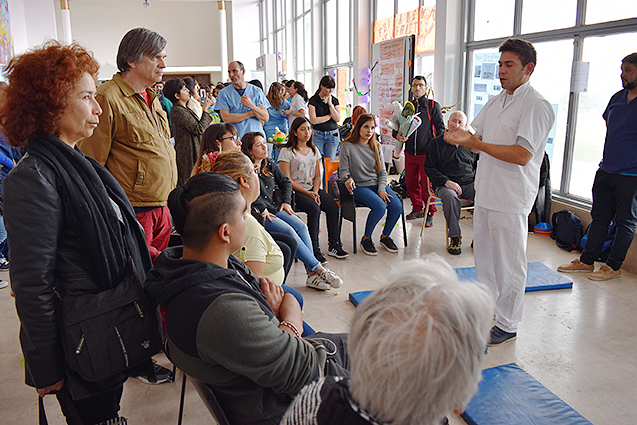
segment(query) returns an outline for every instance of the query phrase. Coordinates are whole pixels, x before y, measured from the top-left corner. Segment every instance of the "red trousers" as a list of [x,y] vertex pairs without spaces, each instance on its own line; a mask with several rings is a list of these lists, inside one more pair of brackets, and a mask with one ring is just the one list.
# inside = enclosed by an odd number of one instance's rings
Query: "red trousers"
[[[412,205],[412,209],[415,211],[422,211],[425,204],[431,192],[430,188],[430,184],[424,170],[424,164],[426,155],[413,155],[405,153],[405,181],[407,189]],[[433,214],[436,210],[436,209],[432,202],[429,211]]]
[[168,245],[172,228],[172,224],[168,207],[163,206],[141,213],[136,213],[136,217],[144,230],[146,241],[153,264],[155,259]]

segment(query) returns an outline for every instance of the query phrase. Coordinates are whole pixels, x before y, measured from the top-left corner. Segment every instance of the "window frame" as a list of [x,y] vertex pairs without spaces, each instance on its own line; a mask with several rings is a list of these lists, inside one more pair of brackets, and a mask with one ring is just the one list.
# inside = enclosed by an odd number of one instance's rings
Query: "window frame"
[[[472,94],[472,89],[470,85],[473,66],[473,52],[480,49],[497,48],[504,41],[510,37],[522,38],[527,41],[534,43],[567,40],[573,40],[573,61],[581,61],[583,56],[583,40],[590,37],[630,33],[637,33],[637,18],[630,18],[622,20],[585,25],[586,0],[578,0],[577,5],[575,26],[570,27],[527,34],[521,33],[522,23],[522,0],[515,0],[515,6],[513,32],[511,36],[482,40],[474,40],[475,24],[475,12],[476,0],[463,0],[463,15],[466,16],[465,39],[463,52],[464,72],[462,96],[462,104],[468,105]],[[565,138],[561,178],[559,190],[553,189],[554,198],[564,200],[572,204],[589,208],[592,204],[592,199],[586,198],[569,193],[572,175],[575,146],[575,133],[580,94],[576,92],[570,92],[569,98],[566,134]]]

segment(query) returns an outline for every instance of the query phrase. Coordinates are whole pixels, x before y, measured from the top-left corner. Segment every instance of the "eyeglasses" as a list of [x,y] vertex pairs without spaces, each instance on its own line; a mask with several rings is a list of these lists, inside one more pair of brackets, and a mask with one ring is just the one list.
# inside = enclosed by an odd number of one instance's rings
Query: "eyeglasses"
[[226,137],[223,137],[219,140],[228,140],[226,139],[233,140],[236,144],[239,140],[239,137],[237,136],[230,136]]
[[416,84],[412,84],[412,87],[426,87],[426,84],[418,83]]

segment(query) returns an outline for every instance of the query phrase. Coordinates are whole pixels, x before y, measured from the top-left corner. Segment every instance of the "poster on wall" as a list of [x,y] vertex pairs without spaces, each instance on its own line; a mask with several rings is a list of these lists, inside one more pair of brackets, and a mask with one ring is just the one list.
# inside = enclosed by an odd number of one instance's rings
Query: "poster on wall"
[[13,56],[13,45],[10,30],[10,19],[8,5],[8,0],[0,0],[0,65],[6,65]]
[[380,142],[393,145],[395,144],[391,131],[384,123],[386,119],[390,119],[394,110],[392,102],[396,100],[402,104],[409,98],[409,83],[413,77],[413,63],[415,38],[413,35],[379,43],[373,45],[372,52],[373,62],[379,62],[372,76],[372,83],[371,110],[373,114],[379,116],[380,126]]

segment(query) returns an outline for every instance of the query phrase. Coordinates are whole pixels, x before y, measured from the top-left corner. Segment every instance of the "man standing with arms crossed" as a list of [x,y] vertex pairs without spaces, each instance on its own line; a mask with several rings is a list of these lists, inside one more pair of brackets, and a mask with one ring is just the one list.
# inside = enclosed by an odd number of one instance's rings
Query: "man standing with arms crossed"
[[[622,90],[613,95],[603,115],[607,127],[607,131],[602,162],[596,174],[592,190],[593,204],[591,213],[592,221],[584,251],[580,257],[569,264],[561,265],[557,270],[561,272],[588,272],[591,280],[604,281],[621,276],[621,267],[634,237],[637,223],[637,99],[637,53],[632,53],[622,60],[621,70]],[[598,271],[594,272],[594,263],[602,251],[610,223],[615,218],[617,230],[608,260]]]
[[526,250],[528,233],[527,220],[538,191],[540,167],[549,133],[553,125],[555,117],[552,105],[530,85],[529,81],[536,64],[536,52],[532,44],[523,40],[510,38],[500,45],[499,76],[503,91],[488,101],[471,124],[476,131],[475,135],[463,130],[446,133],[444,139],[449,143],[461,145],[480,153],[475,181],[474,250],[477,279],[489,287],[496,302],[496,324],[491,330],[488,346],[498,345],[515,339],[522,316],[527,267]]
[[239,138],[250,131],[264,132],[262,123],[269,121],[269,114],[267,110],[270,105],[263,91],[254,85],[246,83],[244,76],[245,72],[244,65],[238,61],[233,61],[228,66],[228,73],[231,80],[232,84],[219,92],[215,106],[215,110],[221,117],[224,122],[233,124],[237,130]]
[[[444,133],[445,128],[440,105],[435,101],[427,98],[426,94],[427,88],[427,82],[424,76],[415,76],[411,84],[411,91],[414,97],[413,103],[416,113],[420,112],[419,116],[422,120],[421,126],[408,138],[394,130],[393,137],[400,142],[405,143],[405,182],[412,205],[412,212],[406,216],[407,221],[425,217],[427,227],[431,227],[433,223],[433,213],[436,207],[430,207],[430,211],[422,211],[430,195],[430,192],[424,168],[427,147],[431,139]],[[432,128],[435,128],[435,135]]]
[[166,54],[164,50],[167,41],[160,35],[146,28],[136,28],[129,31],[121,40],[117,55],[117,64],[119,71],[111,80],[99,86],[97,93],[97,99],[103,111],[98,126],[91,137],[79,142],[81,150],[104,165],[121,185],[135,210],[137,218],[144,229],[147,244],[153,260],[168,246],[172,225],[167,205],[168,194],[175,187],[177,179],[175,152],[169,141],[169,126],[167,116],[151,86],[162,80]]

